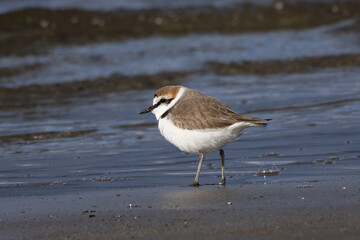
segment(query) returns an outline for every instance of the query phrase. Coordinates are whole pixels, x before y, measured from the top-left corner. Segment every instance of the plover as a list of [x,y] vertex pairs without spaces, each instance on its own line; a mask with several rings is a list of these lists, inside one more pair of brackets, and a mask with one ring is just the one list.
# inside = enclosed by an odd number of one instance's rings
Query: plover
[[269,119],[254,118],[240,115],[231,110],[227,105],[217,99],[194,90],[181,86],[166,86],[161,88],[154,94],[153,105],[141,111],[139,114],[151,112],[156,116],[160,132],[165,138],[168,141],[184,152],[192,154],[199,154],[199,162],[197,171],[194,182],[191,186],[199,186],[199,176],[201,167],[204,159],[204,155],[218,150],[221,158],[221,167],[222,177],[219,184],[224,185],[226,181],[224,165],[224,151],[222,148],[227,144],[236,140],[241,134],[244,128],[257,126],[264,127]]

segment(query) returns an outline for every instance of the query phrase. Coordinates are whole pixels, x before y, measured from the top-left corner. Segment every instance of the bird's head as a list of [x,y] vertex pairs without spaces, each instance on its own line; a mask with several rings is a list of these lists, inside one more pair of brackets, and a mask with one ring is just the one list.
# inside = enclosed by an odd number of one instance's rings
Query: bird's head
[[180,86],[167,86],[160,88],[154,95],[153,101],[153,105],[147,108],[142,110],[139,114],[144,114],[150,112],[152,112],[156,117],[158,119],[175,104],[180,97],[181,97],[184,87]]

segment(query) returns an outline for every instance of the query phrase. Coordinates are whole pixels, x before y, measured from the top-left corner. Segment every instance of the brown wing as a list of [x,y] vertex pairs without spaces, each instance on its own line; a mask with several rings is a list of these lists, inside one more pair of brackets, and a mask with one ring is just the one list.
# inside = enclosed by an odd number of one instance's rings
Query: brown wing
[[171,118],[175,126],[187,129],[222,128],[238,122],[247,122],[252,123],[256,126],[265,126],[267,120],[242,116],[234,112],[227,106],[223,103],[215,98],[206,95],[194,90],[187,89],[183,95],[180,102],[174,105],[167,117]]

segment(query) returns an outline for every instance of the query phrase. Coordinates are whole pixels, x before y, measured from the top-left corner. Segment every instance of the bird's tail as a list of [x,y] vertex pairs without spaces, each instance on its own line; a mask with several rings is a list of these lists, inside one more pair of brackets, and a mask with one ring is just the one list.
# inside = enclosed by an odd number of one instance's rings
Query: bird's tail
[[246,122],[250,124],[250,126],[253,126],[264,127],[268,124],[266,123],[272,119],[265,119],[249,117],[247,116],[237,115],[236,118],[239,122]]
[[273,120],[271,119],[255,119],[257,120],[252,122],[255,126],[262,127],[266,127],[268,123],[266,122]]

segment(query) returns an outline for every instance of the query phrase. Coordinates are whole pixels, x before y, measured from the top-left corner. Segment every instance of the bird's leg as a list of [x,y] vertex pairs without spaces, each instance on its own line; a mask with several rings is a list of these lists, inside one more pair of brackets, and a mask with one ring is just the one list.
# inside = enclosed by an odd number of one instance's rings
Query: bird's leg
[[221,158],[221,165],[222,177],[220,182],[219,185],[225,185],[226,180],[225,175],[224,159],[224,153],[223,149],[220,149],[219,151]]
[[196,175],[194,182],[191,186],[199,186],[199,179],[200,171],[204,158],[204,154],[200,153],[199,156],[199,163]]

